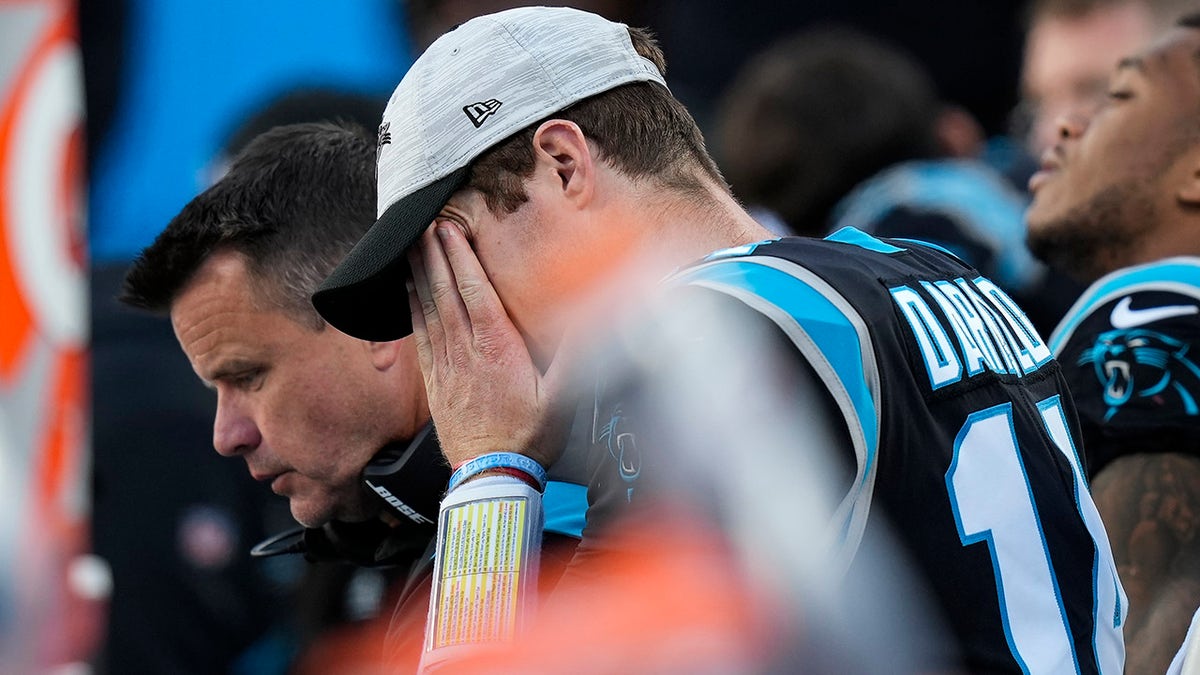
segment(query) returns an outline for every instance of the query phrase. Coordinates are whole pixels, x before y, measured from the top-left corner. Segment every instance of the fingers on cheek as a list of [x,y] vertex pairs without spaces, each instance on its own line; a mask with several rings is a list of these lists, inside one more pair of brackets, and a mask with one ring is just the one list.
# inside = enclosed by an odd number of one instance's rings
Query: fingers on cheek
[[456,257],[463,255],[465,251],[471,250],[458,226],[454,223],[440,223],[435,229],[439,244],[449,260],[453,264]]
[[436,269],[438,264],[443,260],[445,256],[440,239],[436,234],[437,226],[427,229],[422,236],[422,244],[421,249],[425,257],[426,268],[429,270]]
[[408,304],[408,308],[413,321],[414,331],[416,330],[419,321],[422,332],[424,329],[423,313],[420,308],[420,302],[413,281],[406,282],[406,295]]
[[412,275],[412,286],[409,290],[410,304],[410,310],[414,317],[414,321],[418,320],[417,314],[421,314],[420,320],[423,320],[425,315],[429,314],[429,308],[427,304],[429,300],[428,284],[423,263],[420,258],[420,254],[414,251],[409,253],[409,262]]
[[419,254],[410,255],[410,265],[412,270],[415,289],[415,293],[410,296],[410,304],[415,300],[416,304],[411,307],[414,315],[418,313],[422,314],[425,321],[432,322],[436,319],[436,312],[435,293],[431,285],[438,282],[432,282],[427,275],[427,268]]
[[428,355],[429,345],[427,331],[422,308],[414,287],[410,283],[407,288],[407,294],[409,309],[413,327],[414,339],[419,355],[423,358]]
[[421,246],[416,246],[407,251],[407,257],[410,267],[415,285],[419,287],[425,283],[424,262],[422,257]]

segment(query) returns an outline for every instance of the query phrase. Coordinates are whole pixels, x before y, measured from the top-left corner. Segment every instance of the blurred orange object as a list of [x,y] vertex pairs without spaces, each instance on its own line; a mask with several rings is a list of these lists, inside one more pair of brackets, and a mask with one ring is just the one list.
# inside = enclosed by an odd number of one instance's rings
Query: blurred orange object
[[75,5],[65,0],[7,0],[0,3],[0,36],[7,48],[0,60],[0,504],[6,519],[0,528],[0,650],[6,654],[5,672],[43,672],[51,667],[88,660],[100,637],[102,600],[108,591],[103,562],[87,557],[89,503],[87,489],[89,421],[86,397],[87,339],[86,281],[83,243],[82,68],[75,30]]

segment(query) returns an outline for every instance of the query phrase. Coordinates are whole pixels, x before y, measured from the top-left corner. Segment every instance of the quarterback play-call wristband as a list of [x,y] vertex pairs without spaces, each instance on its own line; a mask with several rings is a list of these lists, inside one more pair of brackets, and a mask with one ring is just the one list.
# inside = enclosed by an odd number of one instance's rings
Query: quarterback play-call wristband
[[543,524],[542,493],[522,480],[509,476],[490,475],[464,483],[465,477],[443,499],[438,517],[437,546],[430,605],[421,664],[421,671],[431,671],[473,645],[511,640],[528,620],[536,602],[536,590]]

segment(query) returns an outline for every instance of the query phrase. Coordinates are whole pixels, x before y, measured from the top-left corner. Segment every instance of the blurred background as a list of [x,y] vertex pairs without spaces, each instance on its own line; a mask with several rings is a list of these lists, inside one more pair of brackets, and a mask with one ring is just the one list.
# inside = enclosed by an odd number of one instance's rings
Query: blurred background
[[[364,571],[333,567],[318,573],[300,560],[248,558],[252,544],[292,525],[285,504],[250,479],[241,462],[222,459],[210,447],[214,397],[193,376],[164,318],[136,314],[114,302],[126,266],[184,204],[221,174],[224,163],[256,133],[280,123],[342,117],[374,129],[391,90],[426,44],[466,18],[522,3],[457,0],[86,0],[0,0],[0,514],[0,671],[7,673],[299,673],[321,639],[378,613],[382,583]],[[666,50],[669,85],[694,113],[737,194],[779,230],[821,235],[839,221],[888,234],[917,233],[941,241],[1008,282],[1014,295],[1037,298],[1045,274],[1024,252],[1020,216],[1034,151],[1027,150],[1028,105],[1020,105],[1025,3],[1005,0],[849,0],[782,3],[766,0],[597,0],[569,4],[654,30]],[[1071,298],[1070,285],[1034,319],[1047,332]],[[920,162],[876,185],[867,181],[904,162]],[[819,184],[822,191],[789,200],[802,186]],[[897,220],[894,201],[918,201]],[[791,133],[807,129],[827,146]],[[791,37],[794,45],[760,56]],[[895,138],[924,139],[900,148]]]

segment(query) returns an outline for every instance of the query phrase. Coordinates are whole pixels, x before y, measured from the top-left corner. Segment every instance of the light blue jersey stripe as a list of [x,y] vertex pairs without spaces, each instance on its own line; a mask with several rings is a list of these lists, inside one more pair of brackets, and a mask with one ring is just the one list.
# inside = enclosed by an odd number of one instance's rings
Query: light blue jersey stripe
[[[861,536],[874,484],[879,433],[877,395],[879,384],[873,349],[864,323],[845,299],[811,272],[794,263],[768,255],[750,258],[719,260],[682,271],[674,281],[710,288],[736,297],[774,321],[788,335],[810,362],[843,412],[858,456],[859,470],[855,483],[846,501],[848,510],[842,523],[841,534],[850,548],[855,548]],[[894,248],[867,235],[856,237],[851,232],[847,235],[857,243],[874,241],[885,247]]]

